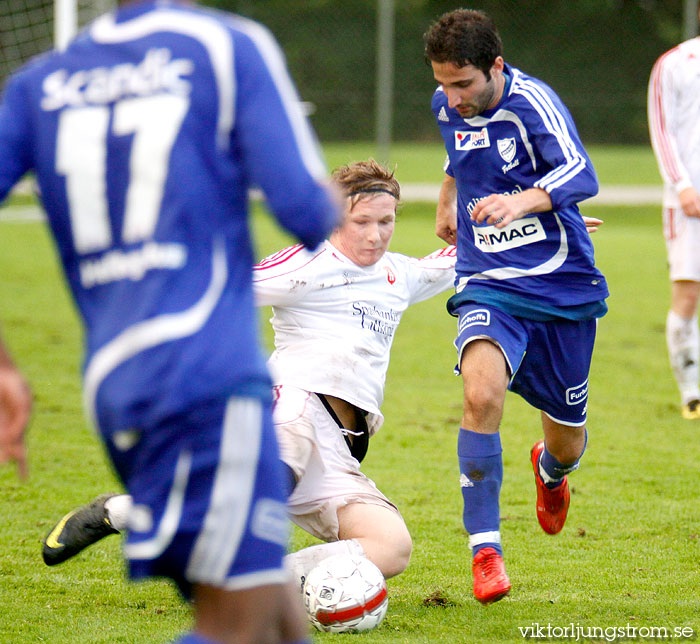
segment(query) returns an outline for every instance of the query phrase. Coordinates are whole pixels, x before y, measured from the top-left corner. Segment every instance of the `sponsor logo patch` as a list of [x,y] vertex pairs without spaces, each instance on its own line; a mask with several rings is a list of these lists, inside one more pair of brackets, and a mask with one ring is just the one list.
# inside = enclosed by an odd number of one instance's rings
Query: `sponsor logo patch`
[[505,227],[500,229],[493,225],[474,228],[474,243],[482,252],[491,253],[499,252],[519,247],[545,239],[546,234],[538,217],[528,217],[510,223]]
[[460,151],[466,151],[474,149],[485,148],[490,147],[490,142],[487,128],[483,128],[479,131],[455,131],[455,150]]
[[460,318],[458,330],[460,332],[469,327],[476,325],[488,326],[490,323],[490,312],[486,309],[475,309]]
[[[382,308],[373,303],[369,303],[361,301],[356,301],[352,303],[352,316],[358,318],[361,328],[366,329],[385,336],[393,337],[401,317],[401,312],[390,308]],[[387,279],[391,280],[388,274]]]
[[275,500],[266,498],[262,498],[257,501],[255,506],[251,523],[251,533],[260,539],[281,545],[286,545],[289,537],[289,533],[286,506]]
[[586,380],[585,382],[575,387],[569,388],[566,391],[566,401],[567,405],[576,405],[586,401],[588,392],[588,381]]

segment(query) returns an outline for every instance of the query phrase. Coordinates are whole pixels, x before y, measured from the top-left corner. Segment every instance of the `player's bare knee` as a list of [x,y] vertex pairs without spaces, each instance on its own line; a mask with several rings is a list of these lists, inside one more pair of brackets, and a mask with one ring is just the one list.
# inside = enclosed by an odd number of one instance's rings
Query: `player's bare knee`
[[412,540],[408,532],[405,533],[396,545],[395,556],[395,566],[391,576],[397,575],[403,572],[408,566],[410,562],[413,546]]
[[392,535],[390,539],[383,538],[375,540],[371,543],[366,543],[364,546],[367,557],[380,569],[385,578],[390,578],[400,574],[406,569],[410,561],[412,550],[412,541],[408,533],[399,535]]
[[554,422],[543,413],[543,427],[547,451],[558,461],[564,465],[569,465],[574,463],[580,458],[584,451],[586,444],[586,430],[585,426],[579,427],[573,427],[561,425]]
[[359,506],[369,514],[362,525],[355,524],[351,532],[343,535],[346,539],[351,534],[361,545],[367,558],[371,560],[381,571],[385,578],[396,576],[405,570],[410,561],[413,545],[409,531],[400,515],[379,506]]
[[401,526],[397,526],[387,537],[387,543],[390,544],[391,552],[388,563],[384,572],[385,577],[390,577],[395,576],[403,572],[407,567],[410,561],[413,547],[412,539],[403,521]]
[[465,386],[464,397],[464,412],[465,418],[471,419],[470,424],[474,426],[467,428],[476,430],[492,423],[494,419],[499,420],[502,413],[504,392],[495,387],[487,386]]
[[547,448],[552,456],[563,465],[570,465],[575,463],[581,456],[583,452],[583,446],[578,444],[572,445],[565,446],[553,451]]

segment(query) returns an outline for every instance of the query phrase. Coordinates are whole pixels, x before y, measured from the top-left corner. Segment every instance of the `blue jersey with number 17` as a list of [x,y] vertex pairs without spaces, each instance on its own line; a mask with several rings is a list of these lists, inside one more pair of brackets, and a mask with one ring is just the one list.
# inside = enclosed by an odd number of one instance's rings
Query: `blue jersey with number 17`
[[[458,194],[457,291],[460,299],[495,304],[510,312],[537,319],[541,311],[553,317],[583,317],[603,314],[608,293],[605,279],[595,266],[593,248],[577,206],[578,202],[596,194],[598,187],[595,172],[578,136],[571,116],[554,92],[542,82],[506,64],[504,74],[507,83],[499,104],[473,118],[461,118],[457,110],[449,108],[446,94],[439,87],[433,96],[432,107],[448,153],[446,172],[456,180]],[[542,188],[550,195],[552,211],[530,214],[502,229],[472,222],[470,215],[477,202],[490,194],[514,194],[530,188]]]
[[277,44],[265,28],[249,20],[182,4],[162,2],[132,3],[98,19],[61,52],[51,52],[32,61],[9,80],[0,109],[0,200],[26,171],[34,172],[70,287],[85,324],[86,355],[84,381],[86,408],[104,429],[144,426],[206,400],[232,395],[266,397],[271,386],[259,345],[251,281],[253,257],[247,219],[249,187],[259,186],[280,223],[308,246],[318,245],[336,222],[336,209],[322,185],[327,173]]

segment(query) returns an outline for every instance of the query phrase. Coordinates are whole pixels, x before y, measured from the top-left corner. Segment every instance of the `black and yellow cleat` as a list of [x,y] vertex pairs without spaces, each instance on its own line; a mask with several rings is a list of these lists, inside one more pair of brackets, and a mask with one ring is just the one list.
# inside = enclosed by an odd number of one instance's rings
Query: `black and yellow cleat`
[[700,400],[694,399],[689,402],[682,407],[682,418],[689,420],[700,420]]
[[74,556],[88,546],[111,534],[119,534],[118,530],[114,529],[110,523],[105,507],[105,502],[116,494],[104,494],[95,498],[92,502],[65,515],[52,529],[44,539],[42,553],[45,564],[50,566],[59,564]]

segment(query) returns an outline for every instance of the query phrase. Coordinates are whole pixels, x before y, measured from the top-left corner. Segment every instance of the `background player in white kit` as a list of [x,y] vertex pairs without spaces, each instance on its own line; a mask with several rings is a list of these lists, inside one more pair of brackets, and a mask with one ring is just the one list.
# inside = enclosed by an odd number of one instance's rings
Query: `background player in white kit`
[[648,117],[651,142],[664,183],[663,202],[663,229],[666,242],[671,284],[671,303],[666,322],[666,337],[671,366],[680,391],[683,418],[700,420],[700,389],[699,385],[700,333],[698,326],[698,304],[700,297],[700,156],[700,38],[695,37],[680,44],[662,55],[656,62],[651,73],[648,90]]
[[[393,337],[402,315],[410,305],[452,288],[454,280],[454,247],[447,247],[421,259],[386,251],[393,235],[400,188],[392,172],[373,161],[352,163],[333,172],[333,181],[345,196],[345,212],[343,222],[321,246],[312,252],[299,245],[281,250],[260,262],[254,269],[254,288],[257,304],[272,305],[275,349],[269,361],[275,387],[274,419],[281,455],[293,490],[287,504],[294,523],[326,542],[288,555],[287,562],[299,582],[317,562],[330,555],[345,552],[367,556],[388,578],[403,571],[409,562],[412,545],[410,535],[398,510],[359,469],[370,436],[378,430],[384,420],[380,410]],[[125,528],[130,498],[120,494],[111,498],[99,497],[93,503],[62,519],[49,535],[43,548],[46,563],[58,564],[105,535]]]

